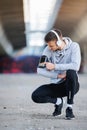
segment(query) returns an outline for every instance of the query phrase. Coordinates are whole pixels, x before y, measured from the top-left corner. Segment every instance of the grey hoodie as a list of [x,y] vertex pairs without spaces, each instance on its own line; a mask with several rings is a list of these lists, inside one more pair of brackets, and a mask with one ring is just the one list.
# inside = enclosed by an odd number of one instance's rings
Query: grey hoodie
[[45,68],[37,68],[37,73],[49,78],[51,78],[51,83],[57,83],[62,79],[57,78],[58,76],[58,74],[62,74],[68,70],[70,69],[74,70],[78,72],[79,68],[80,68],[81,56],[79,44],[75,42],[71,42],[73,41],[71,39],[67,37],[63,37],[63,39],[66,43],[66,47],[62,50],[53,51],[49,49],[48,45],[44,50],[42,55],[46,55],[51,63],[55,64],[55,70],[49,71]]

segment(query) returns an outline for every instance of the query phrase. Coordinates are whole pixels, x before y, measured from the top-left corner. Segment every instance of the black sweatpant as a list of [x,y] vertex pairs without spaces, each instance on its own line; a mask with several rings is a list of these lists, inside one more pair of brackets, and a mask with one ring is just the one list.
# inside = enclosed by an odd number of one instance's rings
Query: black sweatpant
[[52,83],[50,84],[46,84],[41,86],[35,90],[32,94],[32,100],[37,103],[53,103],[55,104],[57,100],[58,96],[60,98],[68,96],[67,97],[67,103],[69,104],[73,104],[74,102],[73,103],[74,97],[74,95],[78,92],[79,88],[78,78],[76,72],[77,71],[71,70],[67,70],[66,75],[66,80],[61,83],[57,84]]

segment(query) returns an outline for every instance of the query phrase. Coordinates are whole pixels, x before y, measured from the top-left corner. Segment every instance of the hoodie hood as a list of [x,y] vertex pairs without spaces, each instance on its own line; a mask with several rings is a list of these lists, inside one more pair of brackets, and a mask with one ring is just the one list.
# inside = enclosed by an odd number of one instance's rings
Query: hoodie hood
[[72,40],[68,37],[63,37],[64,42],[65,40],[66,45],[65,49],[68,49],[72,43]]

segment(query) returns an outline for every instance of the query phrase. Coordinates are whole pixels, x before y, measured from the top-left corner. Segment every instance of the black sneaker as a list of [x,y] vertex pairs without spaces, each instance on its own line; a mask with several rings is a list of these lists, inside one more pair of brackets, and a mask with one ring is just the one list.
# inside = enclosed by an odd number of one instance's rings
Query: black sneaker
[[74,116],[72,108],[68,107],[67,106],[66,113],[66,119],[70,120],[74,118],[76,117]]
[[61,113],[63,105],[63,100],[62,98],[62,103],[58,105],[55,105],[55,109],[53,113],[53,116],[57,116],[61,115]]

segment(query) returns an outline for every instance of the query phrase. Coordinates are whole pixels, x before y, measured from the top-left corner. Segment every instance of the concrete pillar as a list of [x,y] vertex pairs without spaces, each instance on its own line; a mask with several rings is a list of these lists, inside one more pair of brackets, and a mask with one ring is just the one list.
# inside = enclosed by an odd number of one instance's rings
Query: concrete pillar
[[83,72],[86,73],[87,73],[87,43],[85,43],[83,47],[83,49],[84,53],[83,51],[84,56],[84,60],[83,63],[84,61]]

